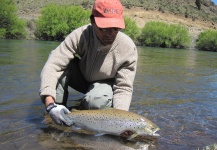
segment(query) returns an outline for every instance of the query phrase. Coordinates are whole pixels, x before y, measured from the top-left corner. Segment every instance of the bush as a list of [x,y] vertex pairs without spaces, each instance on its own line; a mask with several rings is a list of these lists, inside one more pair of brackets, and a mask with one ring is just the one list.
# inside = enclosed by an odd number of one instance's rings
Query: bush
[[39,39],[50,40],[62,40],[73,30],[85,24],[89,23],[89,20],[90,12],[85,10],[78,6],[59,5],[51,4],[43,8],[41,14],[42,14],[36,22],[37,32],[36,30],[36,35]]
[[140,32],[140,31],[137,25],[136,26],[136,22],[129,18],[126,17],[124,18],[125,22],[125,29],[123,31],[124,33],[128,35],[128,36],[132,38],[132,41],[133,39],[136,43],[136,40]]
[[198,9],[201,10],[201,1],[200,0],[196,0],[195,3]]
[[0,0],[0,38],[2,38],[17,39],[24,38],[26,34],[25,29],[26,24],[23,20],[19,19],[17,15],[16,14],[16,7],[12,0]]
[[190,37],[187,28],[184,27],[180,25],[168,24],[161,22],[149,22],[142,28],[142,32],[140,36],[140,42],[145,45],[148,46],[164,47],[171,48],[185,48],[189,47],[190,41]]
[[200,50],[209,51],[215,51],[216,53],[217,49],[217,31],[215,30],[207,30],[205,31],[200,33],[196,42],[196,48]]
[[5,37],[6,33],[6,29],[4,28],[0,28],[0,39]]

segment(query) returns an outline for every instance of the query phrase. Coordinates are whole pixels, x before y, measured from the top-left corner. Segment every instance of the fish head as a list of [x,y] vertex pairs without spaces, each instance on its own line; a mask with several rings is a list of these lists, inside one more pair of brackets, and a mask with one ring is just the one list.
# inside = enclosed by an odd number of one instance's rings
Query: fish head
[[157,133],[155,133],[161,129],[157,127],[152,127],[148,126],[144,128],[144,133],[143,131],[144,135],[157,136],[161,136]]
[[141,121],[140,128],[139,126],[137,133],[139,134],[137,135],[148,136],[161,136],[157,133],[156,132],[160,130],[160,128],[152,122],[146,119],[146,120],[142,118],[141,117]]

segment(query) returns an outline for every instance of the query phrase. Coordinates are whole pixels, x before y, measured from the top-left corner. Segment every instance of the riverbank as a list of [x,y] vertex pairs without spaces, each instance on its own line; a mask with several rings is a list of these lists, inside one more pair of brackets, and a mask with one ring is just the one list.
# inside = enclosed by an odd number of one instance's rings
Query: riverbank
[[136,21],[137,25],[141,28],[144,26],[146,22],[153,21],[159,21],[174,24],[179,24],[187,27],[189,31],[190,37],[191,35],[191,40],[190,49],[194,49],[196,40],[201,32],[208,29],[217,29],[217,24],[214,23],[209,21],[202,20],[189,18],[185,18],[184,16],[175,15],[171,13],[165,12],[163,13],[159,11],[152,11],[150,10],[148,11],[140,7],[134,7],[130,9],[125,8],[124,13],[124,15]]
[[[187,27],[189,31],[191,38],[191,43],[190,48],[193,49],[195,45],[195,42],[197,38],[200,33],[201,32],[208,29],[217,29],[217,24],[216,24],[212,22],[202,20],[189,18],[185,18],[184,16],[175,15],[171,13],[165,12],[163,13],[159,11],[150,10],[146,10],[140,7],[133,7],[129,9],[127,8],[124,9],[124,16],[128,17],[136,21],[138,27],[141,28],[145,25],[146,22],[153,21],[158,21],[175,24],[180,24]],[[39,10],[35,10],[27,13],[22,12],[24,11],[19,11],[18,13],[19,17],[24,19],[27,20],[28,26],[27,30],[28,36],[27,34],[27,39],[36,39],[35,35],[34,34],[36,28],[35,25],[35,20],[40,16],[40,12]]]

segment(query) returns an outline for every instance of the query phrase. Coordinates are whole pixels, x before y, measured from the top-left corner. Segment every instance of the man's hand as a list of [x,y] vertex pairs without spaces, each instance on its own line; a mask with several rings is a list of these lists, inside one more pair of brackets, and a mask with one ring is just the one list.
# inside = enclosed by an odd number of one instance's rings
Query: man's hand
[[65,114],[68,114],[70,112],[65,106],[53,103],[50,103],[47,107],[46,109],[52,119],[56,124],[63,125],[71,126],[73,123],[73,121]]

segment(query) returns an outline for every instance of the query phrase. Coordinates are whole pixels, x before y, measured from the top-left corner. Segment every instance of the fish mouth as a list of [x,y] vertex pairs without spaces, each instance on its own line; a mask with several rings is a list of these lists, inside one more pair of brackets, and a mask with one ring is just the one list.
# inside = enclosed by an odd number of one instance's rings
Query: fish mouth
[[160,136],[158,133],[155,133],[161,129],[159,128],[145,128],[145,130],[148,134],[150,136],[157,136],[155,137]]
[[159,128],[155,128],[157,129],[153,130],[153,136],[161,136],[157,133],[155,133],[161,129]]
[[157,133],[153,133],[153,136],[157,137],[161,136]]

